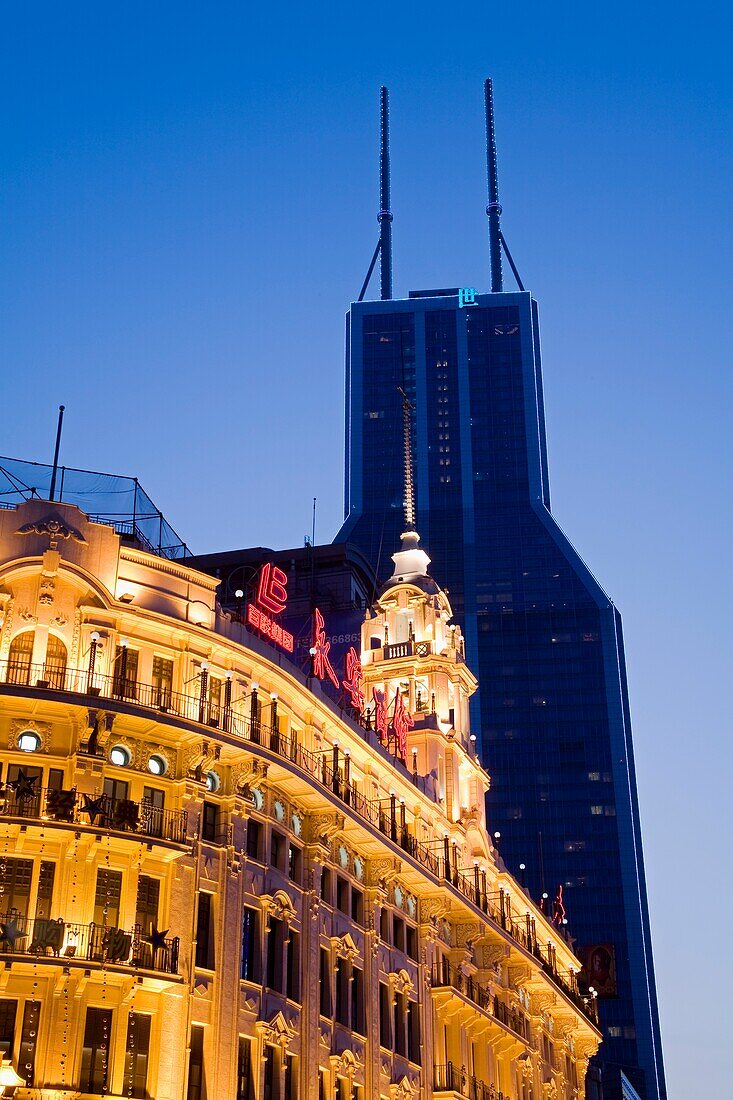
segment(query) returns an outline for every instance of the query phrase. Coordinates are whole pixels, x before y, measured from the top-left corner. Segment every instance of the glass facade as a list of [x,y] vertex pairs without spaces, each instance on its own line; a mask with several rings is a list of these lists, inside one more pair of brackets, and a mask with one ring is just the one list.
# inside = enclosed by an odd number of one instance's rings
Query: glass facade
[[336,540],[356,543],[384,580],[403,525],[401,386],[413,402],[417,525],[437,580],[448,590],[454,613],[466,636],[468,661],[480,680],[473,721],[492,782],[488,808],[491,830],[501,831],[501,853],[513,874],[525,863],[527,889],[535,898],[547,891],[551,904],[561,884],[571,933],[587,960],[588,983],[597,988],[604,1039],[599,1058],[606,1100],[621,1100],[621,1069],[644,1100],[666,1097],[651,952],[620,616],[558,526],[550,511],[537,309],[529,293],[478,294],[475,306],[459,307],[457,292],[353,305],[347,323],[346,520]]

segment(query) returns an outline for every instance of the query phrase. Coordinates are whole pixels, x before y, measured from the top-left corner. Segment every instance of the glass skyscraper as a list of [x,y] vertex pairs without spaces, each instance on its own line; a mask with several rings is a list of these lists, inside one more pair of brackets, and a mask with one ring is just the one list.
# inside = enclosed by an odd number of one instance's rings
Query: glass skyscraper
[[500,851],[515,875],[525,863],[527,889],[536,897],[548,892],[551,905],[561,884],[570,932],[586,955],[588,983],[597,989],[604,1039],[599,1058],[606,1100],[620,1100],[622,1071],[644,1100],[666,1097],[650,939],[620,615],[555,521],[550,509],[537,306],[528,292],[480,294],[448,289],[411,294],[408,300],[362,301],[351,306],[347,319],[346,466],[346,520],[336,540],[355,542],[384,579],[403,526],[402,388],[412,404],[417,527],[466,637],[468,659],[480,682],[473,727],[480,732],[482,757],[493,779],[488,805],[491,829],[501,832]]

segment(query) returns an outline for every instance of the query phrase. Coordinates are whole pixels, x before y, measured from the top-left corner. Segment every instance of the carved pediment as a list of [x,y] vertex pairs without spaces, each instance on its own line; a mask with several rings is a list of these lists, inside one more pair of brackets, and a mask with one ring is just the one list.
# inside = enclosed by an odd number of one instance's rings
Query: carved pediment
[[391,972],[388,976],[390,984],[395,991],[402,994],[408,995],[413,992],[414,988],[411,976],[404,968],[397,972]]
[[338,957],[352,960],[359,957],[359,948],[349,933],[341,937],[332,937],[331,942]]
[[419,1094],[419,1080],[413,1081],[405,1074],[399,1082],[394,1082],[390,1084],[389,1089],[390,1100],[411,1100]]
[[266,910],[271,916],[288,924],[294,920],[297,914],[293,901],[285,891],[280,890],[270,897],[266,895],[262,899],[264,903]]
[[15,533],[22,534],[43,534],[48,535],[50,549],[55,549],[59,541],[65,541],[70,539],[84,545],[87,541],[80,532],[67,523],[57,514],[52,513],[40,519],[23,525]]
[[258,1021],[255,1025],[267,1044],[279,1046],[284,1050],[288,1047],[296,1033],[296,1027],[286,1019],[284,1013],[280,1010],[268,1021]]

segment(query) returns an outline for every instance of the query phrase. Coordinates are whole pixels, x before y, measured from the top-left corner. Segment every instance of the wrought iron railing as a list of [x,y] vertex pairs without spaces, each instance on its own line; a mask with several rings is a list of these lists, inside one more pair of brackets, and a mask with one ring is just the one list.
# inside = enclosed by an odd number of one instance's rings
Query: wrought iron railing
[[[0,662],[0,683],[39,686],[58,691],[121,701],[226,731],[252,744],[261,745],[291,762],[352,808],[356,814],[381,832],[435,876],[451,885],[539,961],[544,971],[587,1017],[597,1022],[595,1001],[580,996],[574,974],[562,974],[556,964],[551,945],[543,948],[537,940],[533,924],[515,919],[502,899],[497,905],[478,875],[469,876],[456,866],[454,854],[438,851],[417,839],[406,812],[393,801],[387,810],[384,802],[366,799],[338,766],[334,769],[332,752],[311,752],[295,739],[284,736],[277,728],[258,718],[241,715],[236,704],[213,703],[206,698],[173,691],[165,684],[143,684],[130,678],[93,671],[26,664],[21,660]],[[94,733],[87,746],[89,752],[97,751]]]
[[458,1067],[451,1062],[435,1065],[434,1069],[433,1092],[453,1092],[472,1100],[508,1100],[501,1091],[496,1089],[493,1084],[487,1084],[479,1079],[474,1075],[469,1075],[465,1067]]
[[26,780],[24,785],[0,787],[0,817],[30,820],[47,820],[78,825],[90,825],[113,831],[122,832],[184,844],[187,836],[187,813],[183,810],[171,810],[155,807],[145,799],[139,802],[128,799],[114,799],[106,795],[93,795],[81,794],[75,789],[34,789],[33,780]]
[[489,987],[478,982],[458,968],[451,965],[444,958],[431,970],[431,987],[436,988],[451,987],[462,994],[489,1015],[491,1015],[506,1027],[526,1041],[530,1038],[529,1020],[515,1007],[507,1006],[496,994],[492,994]]
[[18,910],[12,909],[0,916],[0,955],[6,955],[56,959],[61,961],[74,959],[106,965],[112,964],[174,975],[178,973],[179,937],[166,938],[155,929],[147,936],[137,924],[131,931],[92,922],[87,924],[66,921],[62,918],[26,918]]

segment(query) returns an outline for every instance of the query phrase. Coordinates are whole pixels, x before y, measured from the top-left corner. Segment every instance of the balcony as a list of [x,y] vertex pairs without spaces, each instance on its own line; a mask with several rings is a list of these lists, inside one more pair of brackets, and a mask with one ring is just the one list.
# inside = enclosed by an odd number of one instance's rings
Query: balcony
[[25,821],[50,821],[68,825],[94,827],[107,831],[131,834],[145,839],[162,841],[186,846],[187,814],[182,810],[167,810],[154,807],[145,800],[138,802],[127,799],[113,799],[106,795],[94,796],[79,793],[73,788],[69,790],[42,789],[36,790],[15,790],[7,786],[0,793],[0,819],[15,819]]
[[441,964],[433,967],[430,978],[432,988],[451,988],[470,1001],[488,1015],[492,1016],[506,1028],[511,1031],[525,1043],[529,1042],[530,1036],[529,1022],[525,1016],[514,1007],[510,1008],[496,995],[491,993],[489,988],[477,982],[470,976],[443,960]]
[[0,957],[9,960],[31,959],[34,963],[44,959],[69,965],[73,963],[94,963],[106,966],[115,965],[170,975],[178,975],[179,937],[165,938],[155,930],[148,936],[144,936],[140,927],[136,926],[130,931],[94,923],[86,924],[68,922],[63,919],[26,918],[17,910],[12,909],[0,917]]
[[445,1064],[434,1066],[434,1075],[433,1090],[435,1094],[451,1093],[455,1096],[464,1097],[470,1100],[509,1100],[502,1092],[495,1089],[494,1085],[488,1085],[474,1076],[469,1075],[464,1067],[456,1067],[450,1061]]

